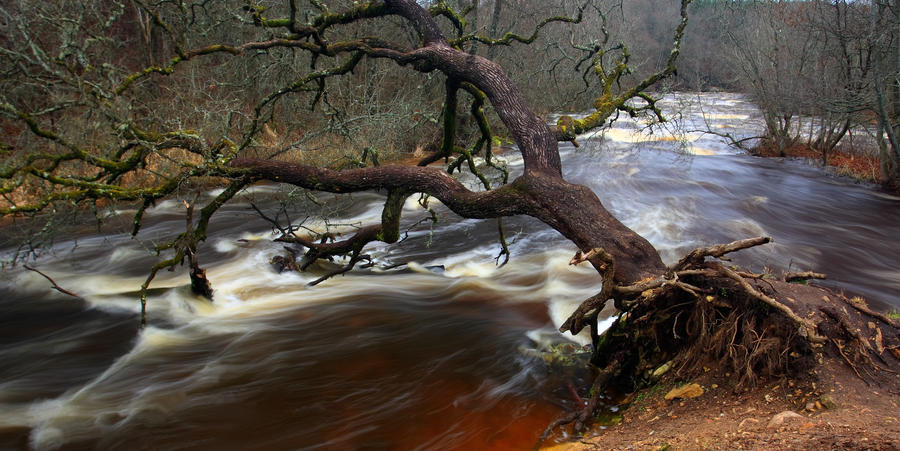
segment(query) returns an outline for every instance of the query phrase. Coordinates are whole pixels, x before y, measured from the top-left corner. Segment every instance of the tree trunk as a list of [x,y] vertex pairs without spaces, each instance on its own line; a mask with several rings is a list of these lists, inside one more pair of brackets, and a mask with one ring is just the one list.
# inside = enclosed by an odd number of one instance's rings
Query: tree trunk
[[[500,18],[503,5],[503,0],[495,0],[494,2],[491,21],[490,26],[489,35],[491,39],[496,39],[498,31]],[[492,60],[496,57],[496,46],[490,46],[488,52],[488,58]]]

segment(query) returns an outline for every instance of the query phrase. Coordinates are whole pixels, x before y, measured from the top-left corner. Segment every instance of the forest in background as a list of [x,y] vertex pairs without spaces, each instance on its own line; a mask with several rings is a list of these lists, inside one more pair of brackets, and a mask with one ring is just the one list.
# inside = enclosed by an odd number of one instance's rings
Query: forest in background
[[[765,125],[761,141],[725,136],[735,145],[758,154],[788,157],[788,153],[820,159],[825,166],[838,148],[856,156],[877,155],[881,165],[880,183],[895,190],[900,182],[900,150],[897,139],[900,132],[900,1],[830,1],[816,0],[746,1],[694,0],[690,8],[691,24],[683,40],[677,74],[656,88],[660,90],[742,92],[761,109]],[[591,91],[569,72],[572,66],[583,71],[578,54],[567,43],[592,41],[590,34],[577,34],[563,26],[549,28],[541,37],[543,45],[529,47],[525,58],[516,47],[498,48],[494,56],[520,81],[533,105],[552,111],[573,111],[591,104]],[[677,23],[678,3],[647,0],[602,3],[600,18],[605,18],[610,34],[609,42],[620,42],[629,50],[632,80],[644,78],[669,57],[668,31]],[[545,2],[497,0],[476,2],[480,10],[477,22],[489,32],[526,25],[516,11],[529,11]],[[588,25],[584,30],[596,30],[601,27]]]
[[[288,83],[297,71],[307,69],[316,57],[289,49],[258,49],[259,58],[210,57],[183,70],[174,70],[175,43],[188,48],[206,42],[237,42],[248,37],[238,25],[254,21],[252,7],[274,16],[285,6],[277,2],[221,2],[186,5],[177,38],[131,1],[106,2],[96,5],[17,0],[0,7],[3,109],[1,151],[15,156],[41,144],[15,116],[23,104],[32,116],[54,123],[77,114],[82,116],[60,132],[100,143],[118,132],[103,125],[105,119],[78,109],[84,82],[105,90],[129,89],[133,95],[129,104],[114,105],[117,114],[147,128],[194,130],[207,139],[234,138],[251,120],[252,99],[260,99]],[[761,108],[767,129],[756,151],[784,156],[791,149],[806,148],[825,163],[841,143],[875,143],[862,150],[879,156],[882,184],[896,187],[900,178],[900,152],[897,141],[900,124],[900,6],[897,1],[727,1],[705,0],[691,3],[691,24],[684,38],[676,76],[663,81],[653,89],[692,91],[719,90],[744,93]],[[468,51],[499,62],[523,92],[532,108],[542,113],[589,111],[598,91],[591,60],[601,48],[611,58],[625,57],[629,72],[616,82],[635,83],[664,64],[671,50],[671,31],[678,22],[678,2],[645,0],[589,2],[580,25],[542,20],[575,12],[578,4],[571,0],[549,2],[533,0],[455,0],[446,3],[452,11],[466,12],[460,24],[467,30],[493,39],[528,37],[529,46],[512,39],[505,45],[485,45],[475,40],[463,43]],[[439,145],[444,85],[443,77],[428,72],[411,83],[398,76],[391,61],[364,59],[347,75],[329,80],[326,91],[282,98],[264,116],[260,133],[252,137],[259,156],[278,156],[318,165],[344,166],[357,164],[364,148],[377,149],[387,159],[404,157],[415,150],[433,150]],[[341,30],[349,37],[370,35],[386,24],[358,21]],[[460,135],[475,136],[479,128],[460,105]],[[116,87],[114,81],[151,67],[152,74]],[[40,53],[42,47],[59,48],[58,55]],[[411,33],[396,22],[396,35]],[[85,33],[106,32],[104,37],[84,37]],[[15,200],[15,193],[4,189],[7,200]],[[727,137],[739,145],[749,144],[736,137]],[[342,2],[330,2],[336,11]]]

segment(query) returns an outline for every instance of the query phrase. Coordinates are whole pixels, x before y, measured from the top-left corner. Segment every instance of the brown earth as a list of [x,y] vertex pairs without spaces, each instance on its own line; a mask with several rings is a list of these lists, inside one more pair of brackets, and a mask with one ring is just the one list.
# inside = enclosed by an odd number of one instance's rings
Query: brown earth
[[[858,334],[872,349],[871,354],[851,355],[851,342],[837,339],[827,341],[818,356],[819,363],[784,376],[760,378],[752,389],[738,389],[737,379],[728,366],[713,361],[701,363],[700,370],[686,370],[692,364],[671,370],[654,384],[628,397],[625,402],[628,406],[615,425],[595,425],[577,441],[555,444],[548,441],[543,449],[557,451],[568,450],[657,450],[806,449],[900,450],[900,351],[895,347],[899,329],[885,323],[896,319],[881,320],[862,314],[845,298],[817,287],[782,283],[773,285],[773,295],[783,302],[786,298],[795,312],[818,323],[822,332],[831,337],[825,323],[826,310],[842,312]],[[665,399],[673,388],[697,383],[703,390],[701,395],[689,399]],[[787,417],[780,423],[778,417]]]
[[[727,377],[706,376],[690,380],[704,387],[705,393],[697,398],[665,400],[664,395],[676,385],[669,379],[639,393],[638,398],[624,413],[620,423],[613,426],[595,426],[582,440],[544,448],[553,451],[578,450],[751,449],[853,449],[894,450],[900,448],[900,395],[887,389],[867,385],[853,374],[849,368],[831,363],[819,370],[821,378],[815,389],[791,379],[777,380],[758,385],[753,391],[735,393],[728,388]],[[779,425],[771,424],[777,415],[789,411],[799,414]],[[823,405],[819,392],[825,392],[836,405],[830,409]]]

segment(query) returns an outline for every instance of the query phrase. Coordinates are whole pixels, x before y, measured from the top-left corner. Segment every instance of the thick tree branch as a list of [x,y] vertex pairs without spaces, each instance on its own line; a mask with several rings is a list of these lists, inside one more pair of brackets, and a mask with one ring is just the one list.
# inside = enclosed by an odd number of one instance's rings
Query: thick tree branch
[[370,190],[384,190],[399,189],[409,193],[421,192],[430,194],[461,216],[473,218],[493,218],[527,213],[527,198],[510,184],[490,191],[472,192],[440,168],[386,165],[340,171],[279,161],[243,159],[232,161],[232,166],[245,169],[248,175],[258,180],[262,179],[286,183],[313,190],[337,193],[346,193]]
[[[580,248],[588,251],[600,244],[617,261],[614,278],[617,283],[630,283],[646,277],[662,274],[665,268],[656,252],[648,242],[626,227],[607,211],[594,193],[584,186],[567,183],[560,178],[541,174],[523,175],[509,184],[488,191],[472,192],[439,168],[412,166],[384,166],[338,171],[277,161],[241,159],[231,163],[237,168],[241,168],[253,179],[288,183],[308,189],[338,193],[399,189],[408,193],[423,192],[435,197],[460,216],[481,219],[523,214],[535,217],[549,225],[571,240]],[[603,264],[592,260],[592,264],[601,272]]]

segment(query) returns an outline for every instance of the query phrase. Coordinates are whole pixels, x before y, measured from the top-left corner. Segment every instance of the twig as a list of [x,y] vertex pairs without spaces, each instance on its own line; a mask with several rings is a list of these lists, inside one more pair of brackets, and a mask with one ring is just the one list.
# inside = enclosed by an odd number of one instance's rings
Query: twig
[[792,282],[801,280],[816,279],[827,279],[827,275],[821,273],[817,273],[810,271],[805,271],[807,272],[789,273],[785,274],[784,279],[787,282]]
[[832,338],[831,340],[835,346],[839,353],[847,363],[853,370],[859,379],[864,381],[868,386],[869,382],[863,378],[856,367],[843,351],[842,347],[840,345],[836,340]]
[[30,266],[26,264],[23,264],[23,267],[28,270],[35,272],[39,274],[48,280],[51,284],[53,289],[57,290],[61,293],[68,295],[80,300],[85,301],[85,299],[78,295],[73,292],[61,287],[50,277],[46,274],[37,269]]
[[283,235],[293,234],[290,228],[290,224],[288,224],[288,229],[283,229],[278,222],[276,216],[276,219],[271,218],[264,213],[253,202],[250,202],[250,207],[257,212],[257,213],[261,218],[270,223]]
[[307,284],[307,286],[311,287],[316,285],[335,276],[346,273],[353,269],[358,262],[363,259],[371,261],[370,257],[367,255],[360,255],[360,251],[354,251],[348,264],[338,269],[334,270],[323,276]]

